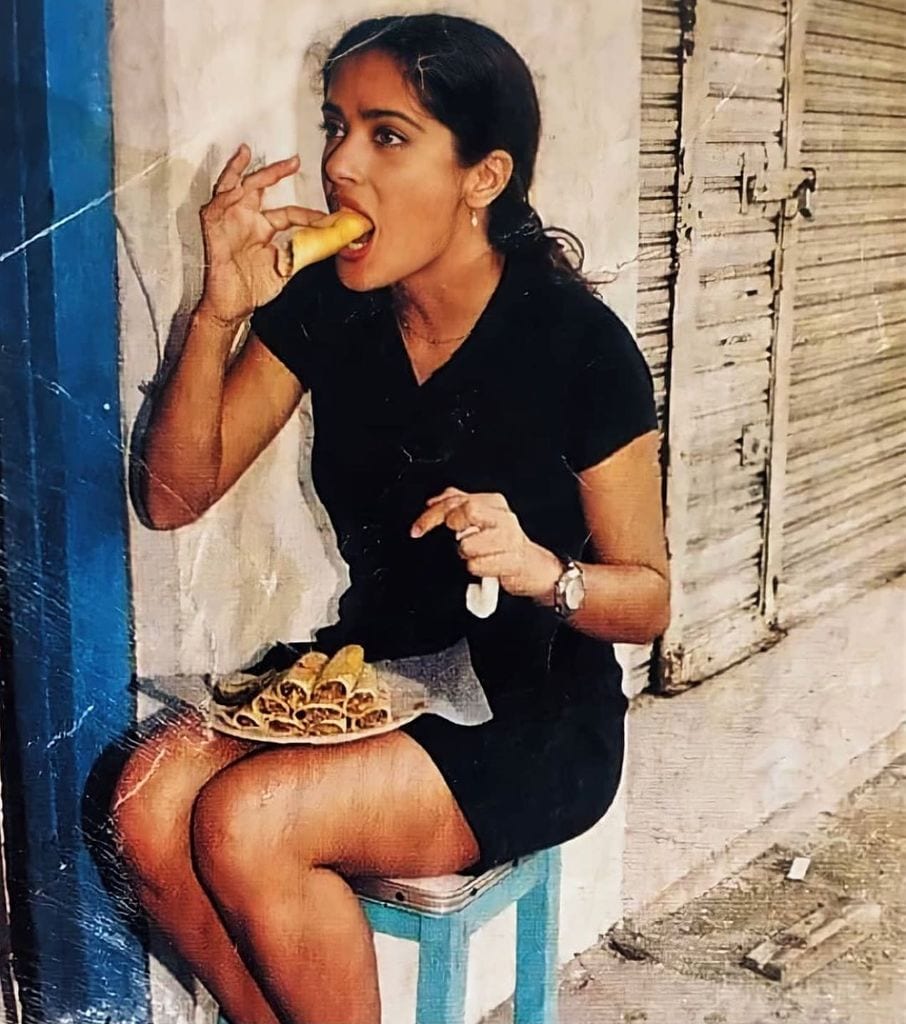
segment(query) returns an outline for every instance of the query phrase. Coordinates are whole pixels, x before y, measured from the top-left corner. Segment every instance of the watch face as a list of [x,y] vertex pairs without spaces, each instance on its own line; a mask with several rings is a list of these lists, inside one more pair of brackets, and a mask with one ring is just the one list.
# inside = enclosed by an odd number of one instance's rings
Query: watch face
[[580,575],[567,581],[564,593],[564,602],[567,608],[571,611],[577,610],[581,607],[584,597],[585,592],[584,581]]

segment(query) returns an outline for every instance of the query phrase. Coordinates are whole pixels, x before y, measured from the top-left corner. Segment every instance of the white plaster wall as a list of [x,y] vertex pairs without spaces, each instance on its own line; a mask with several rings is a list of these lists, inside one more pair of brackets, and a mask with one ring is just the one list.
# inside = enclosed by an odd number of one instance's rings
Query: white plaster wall
[[[437,9],[429,3],[299,3],[288,0],[198,0],[190,5],[171,0],[114,0],[111,64],[113,81],[122,328],[122,393],[127,432],[143,405],[142,385],[156,373],[165,346],[179,346],[184,318],[200,294],[202,253],[196,216],[223,161],[243,139],[262,160],[301,153],[302,172],[273,199],[323,207],[319,178],[318,100],[309,87],[311,68],[302,55],[312,41],[332,42],[346,26],[362,16]],[[232,669],[276,638],[303,638],[329,617],[345,578],[306,476],[304,410],[289,425],[234,490],[196,524],[171,533],[148,532],[132,514],[131,531],[137,670],[142,677],[162,677]],[[485,21],[512,41],[535,73],[543,114],[543,137],[532,199],[545,222],[569,228],[585,242],[587,271],[612,275],[606,298],[632,327],[635,317],[641,20],[639,2],[609,5],[582,0],[565,5],[533,0],[518,5],[474,0],[443,9]],[[622,795],[602,823],[565,847],[560,960],[586,948],[619,917],[624,803]],[[468,1014],[470,1022],[508,996],[514,980],[514,915],[507,912],[473,939]],[[414,1010],[415,946],[378,935],[377,944],[386,1022],[411,1021]],[[153,971],[158,1021],[192,1020],[191,1000],[180,994],[168,971],[155,961]]]

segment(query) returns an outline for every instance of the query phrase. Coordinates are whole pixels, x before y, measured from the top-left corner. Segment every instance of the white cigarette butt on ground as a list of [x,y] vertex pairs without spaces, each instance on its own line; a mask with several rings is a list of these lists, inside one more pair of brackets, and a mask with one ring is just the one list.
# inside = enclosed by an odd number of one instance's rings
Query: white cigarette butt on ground
[[795,857],[792,863],[786,877],[789,880],[799,881],[803,880],[810,865],[810,857]]

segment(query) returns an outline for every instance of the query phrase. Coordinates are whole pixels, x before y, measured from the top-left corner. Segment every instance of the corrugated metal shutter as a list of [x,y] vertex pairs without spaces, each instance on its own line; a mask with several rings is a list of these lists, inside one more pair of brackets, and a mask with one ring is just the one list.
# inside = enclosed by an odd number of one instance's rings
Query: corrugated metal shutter
[[771,637],[761,610],[770,409],[771,355],[776,326],[776,261],[779,239],[780,201],[743,206],[741,185],[742,173],[783,169],[784,86],[787,28],[786,0],[703,2],[687,4],[697,23],[690,25],[683,82],[680,246],[671,356],[669,405],[668,531],[675,579],[673,621],[665,638],[662,670],[665,689],[676,689],[726,668]]
[[800,222],[795,247],[795,305],[790,373],[788,443],[777,612],[782,625],[861,588],[906,570],[906,2],[902,0],[812,0],[807,21],[801,162],[816,168],[818,188],[813,220]]
[[[676,194],[679,140],[681,15],[680,0],[643,0],[639,239],[639,275],[637,313],[637,339],[651,368],[654,379],[659,419],[664,424],[665,389],[676,265]],[[650,682],[651,646],[628,648],[631,671],[630,689],[635,694]]]
[[639,285],[637,315],[637,337],[651,368],[655,381],[659,415],[663,423],[666,366],[669,343],[676,251],[676,194],[679,135],[681,21],[679,0],[644,0],[642,39],[642,90],[640,166]]

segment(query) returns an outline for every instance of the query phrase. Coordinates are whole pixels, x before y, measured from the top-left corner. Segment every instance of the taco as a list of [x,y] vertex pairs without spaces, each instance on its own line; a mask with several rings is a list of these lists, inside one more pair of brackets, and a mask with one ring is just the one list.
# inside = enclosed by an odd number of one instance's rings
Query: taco
[[312,694],[312,700],[318,702],[341,702],[346,700],[355,687],[364,669],[364,650],[360,645],[350,644],[341,648],[322,667]]
[[391,696],[389,688],[385,682],[379,678],[371,665],[365,665],[362,673],[346,703],[346,711],[349,716],[356,717],[376,708],[385,708],[389,713]]

